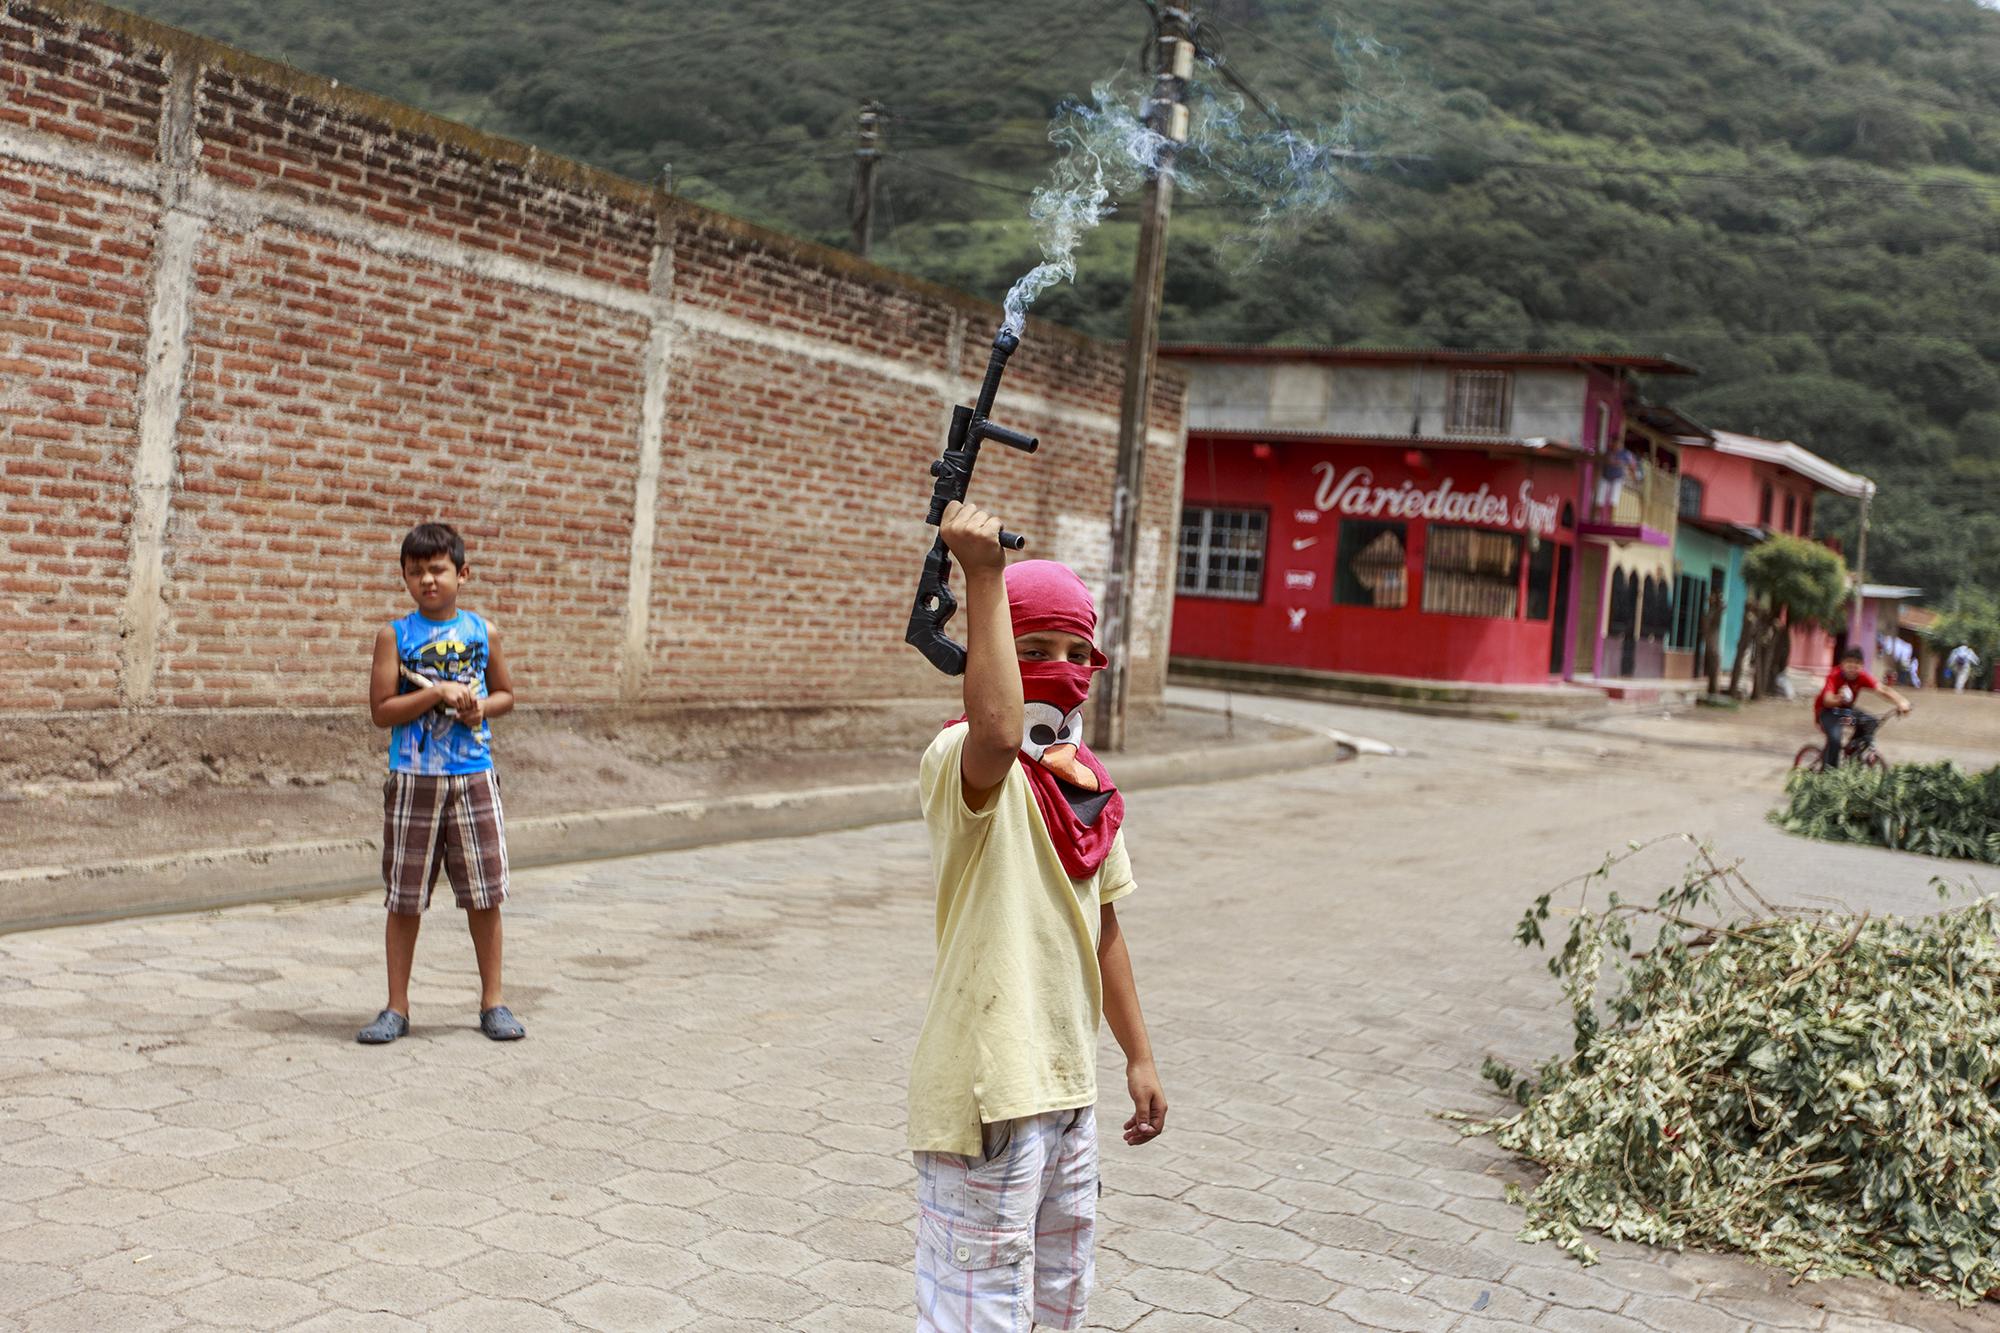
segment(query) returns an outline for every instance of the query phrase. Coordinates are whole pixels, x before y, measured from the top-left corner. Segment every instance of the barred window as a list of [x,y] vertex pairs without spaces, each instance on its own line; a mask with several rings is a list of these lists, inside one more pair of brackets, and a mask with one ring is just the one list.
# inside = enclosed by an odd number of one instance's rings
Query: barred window
[[1265,559],[1267,516],[1262,510],[1195,508],[1183,509],[1180,546],[1180,565],[1177,588],[1180,594],[1256,602],[1261,597]]
[[1508,430],[1511,416],[1511,371],[1454,371],[1450,379],[1447,430],[1452,433],[1477,434],[1504,434]]
[[1679,480],[1679,515],[1687,517],[1700,517],[1705,496],[1705,486],[1702,481],[1683,473]]
[[1515,619],[1519,606],[1519,579],[1523,539],[1518,534],[1432,524],[1427,532],[1422,608],[1427,612],[1504,619]]
[[1360,520],[1345,520],[1340,527],[1335,570],[1335,604],[1393,609],[1406,607],[1408,598],[1407,526],[1404,522]]

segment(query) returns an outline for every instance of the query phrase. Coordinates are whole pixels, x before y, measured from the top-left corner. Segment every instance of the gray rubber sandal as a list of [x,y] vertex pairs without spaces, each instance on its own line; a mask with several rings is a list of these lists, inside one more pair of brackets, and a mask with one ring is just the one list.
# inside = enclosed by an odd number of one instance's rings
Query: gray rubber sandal
[[407,1017],[392,1009],[383,1009],[375,1020],[357,1033],[357,1041],[363,1044],[388,1044],[409,1033],[409,1024]]
[[505,1005],[483,1010],[480,1015],[480,1026],[485,1035],[496,1041],[508,1041],[521,1039],[526,1035],[524,1027]]

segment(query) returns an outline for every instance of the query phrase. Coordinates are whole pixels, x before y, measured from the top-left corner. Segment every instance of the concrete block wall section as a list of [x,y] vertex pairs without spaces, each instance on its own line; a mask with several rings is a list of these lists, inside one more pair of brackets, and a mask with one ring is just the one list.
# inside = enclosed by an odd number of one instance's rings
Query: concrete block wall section
[[[972,395],[999,312],[992,306],[82,0],[0,0],[0,587],[0,713],[207,710],[338,703],[357,696],[374,626],[405,609],[394,544],[411,522],[445,516],[467,533],[476,577],[464,600],[499,623],[529,703],[834,706],[946,695],[951,689],[899,641],[923,546],[921,507],[952,403]],[[1036,325],[1011,370],[1001,415],[1049,443],[1036,460],[993,452],[979,494],[1049,554],[1102,582],[1121,369],[1118,348]],[[1134,698],[1149,703],[1163,688],[1185,409],[1185,386],[1169,375],[1153,400]]]

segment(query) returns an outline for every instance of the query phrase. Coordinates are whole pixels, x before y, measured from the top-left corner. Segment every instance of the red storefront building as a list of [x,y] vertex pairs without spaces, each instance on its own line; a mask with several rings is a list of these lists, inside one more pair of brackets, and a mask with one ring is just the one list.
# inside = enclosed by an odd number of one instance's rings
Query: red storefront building
[[1691,374],[1676,361],[1637,356],[1408,350],[1300,349],[1183,346],[1162,349],[1190,378],[1189,431],[1171,652],[1183,678],[1382,678],[1489,685],[1545,685],[1592,671],[1601,589],[1587,586],[1579,608],[1581,544],[1590,542],[1592,570],[1605,570],[1609,546],[1649,541],[1649,533],[1593,523],[1602,460],[1624,439],[1635,374]]

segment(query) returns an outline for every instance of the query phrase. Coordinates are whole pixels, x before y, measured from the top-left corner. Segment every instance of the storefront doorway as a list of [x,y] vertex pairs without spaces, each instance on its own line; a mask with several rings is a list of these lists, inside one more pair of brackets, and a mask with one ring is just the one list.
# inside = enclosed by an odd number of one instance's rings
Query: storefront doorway
[[1552,624],[1557,628],[1551,635],[1549,669],[1551,675],[1559,677],[1565,675],[1565,637],[1561,628],[1567,624],[1570,612],[1572,593],[1571,588],[1574,562],[1572,546],[1565,544],[1557,547],[1557,563]]

